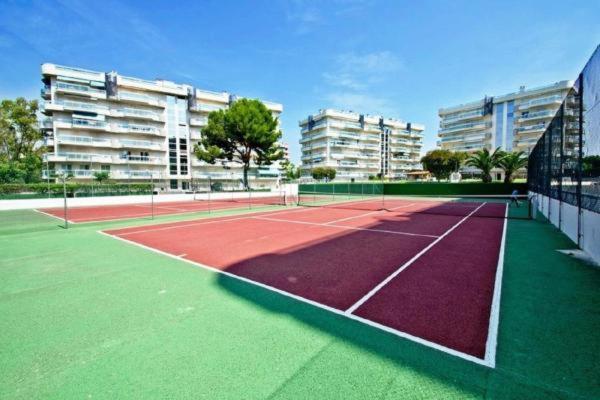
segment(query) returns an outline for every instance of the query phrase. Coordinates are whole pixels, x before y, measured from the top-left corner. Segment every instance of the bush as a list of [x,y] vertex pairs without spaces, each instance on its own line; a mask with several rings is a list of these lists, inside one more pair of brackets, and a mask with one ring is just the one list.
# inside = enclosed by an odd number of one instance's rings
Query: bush
[[[130,184],[116,183],[102,184],[80,183],[68,182],[66,186],[68,196],[73,197],[105,196],[122,195],[150,194],[153,186],[149,183],[138,183]],[[0,184],[0,198],[19,198],[26,197],[30,198],[41,197],[59,197],[63,195],[63,183],[36,183],[30,184],[12,183],[10,184]]]

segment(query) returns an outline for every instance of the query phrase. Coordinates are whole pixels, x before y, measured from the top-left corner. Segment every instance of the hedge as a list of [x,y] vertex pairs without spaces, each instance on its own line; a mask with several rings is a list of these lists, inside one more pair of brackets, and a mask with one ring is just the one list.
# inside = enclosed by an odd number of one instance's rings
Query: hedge
[[518,190],[520,194],[527,194],[527,183],[514,183],[506,184],[502,182],[492,183],[470,182],[460,183],[416,182],[414,183],[336,183],[314,184],[299,184],[299,192],[306,192],[329,193],[378,194],[393,195],[506,195],[511,194],[514,189]]
[[[119,195],[132,195],[151,194],[152,185],[148,183],[137,183],[129,184],[115,183],[101,184],[79,183],[70,182],[66,184],[67,197],[74,197],[108,196]],[[59,183],[35,183],[33,184],[0,184],[0,199],[19,199],[36,198],[59,197],[63,197],[63,184]]]

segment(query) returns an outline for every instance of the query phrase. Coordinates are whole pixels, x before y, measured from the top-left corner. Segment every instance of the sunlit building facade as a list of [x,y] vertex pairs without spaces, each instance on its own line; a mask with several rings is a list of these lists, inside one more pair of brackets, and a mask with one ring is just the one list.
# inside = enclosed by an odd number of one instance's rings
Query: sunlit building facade
[[[96,172],[108,172],[110,179],[117,181],[139,182],[156,181],[164,190],[190,190],[197,186],[206,186],[215,182],[238,185],[242,178],[241,164],[225,161],[212,165],[198,160],[194,154],[194,147],[201,138],[201,130],[207,123],[210,111],[228,108],[238,97],[227,92],[213,92],[163,80],[146,80],[123,76],[115,72],[106,73],[44,63],[41,68],[44,87],[41,92],[43,100],[43,113],[47,116],[42,122],[47,152],[44,156],[44,177],[51,177],[63,172],[78,180],[84,181],[93,179]],[[270,166],[252,167],[249,176],[251,187],[266,187],[274,185],[280,176],[278,162]],[[277,118],[284,109],[281,104],[262,101]]]
[[438,147],[444,149],[471,152],[485,148],[492,150],[498,147],[505,151],[523,151],[528,154],[544,131],[573,84],[573,81],[561,81],[548,85],[530,89],[522,87],[516,92],[494,97],[487,97],[478,101],[439,109],[440,124],[438,134]]
[[310,177],[312,169],[318,167],[333,167],[336,171],[336,180],[365,180],[371,177],[382,176],[391,179],[405,179],[408,172],[420,169],[420,152],[422,144],[424,125],[406,122],[400,120],[331,109],[325,109],[314,115],[310,115],[299,123],[301,131],[302,177]]

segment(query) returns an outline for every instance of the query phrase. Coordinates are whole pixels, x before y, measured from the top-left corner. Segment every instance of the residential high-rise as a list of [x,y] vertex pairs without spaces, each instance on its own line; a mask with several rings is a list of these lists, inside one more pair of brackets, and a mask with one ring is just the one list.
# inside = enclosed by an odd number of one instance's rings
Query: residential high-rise
[[438,134],[438,147],[454,151],[465,151],[469,152],[485,148],[492,150],[498,147],[506,151],[523,151],[529,153],[552,119],[565,96],[573,85],[573,81],[561,81],[550,85],[529,89],[522,87],[516,92],[494,97],[487,97],[478,101],[439,109],[440,127]]
[[[78,180],[91,180],[98,171],[108,171],[110,178],[117,181],[146,181],[153,180],[169,190],[190,190],[194,186],[207,187],[208,183],[219,182],[237,186],[242,178],[241,164],[225,161],[212,165],[198,160],[194,155],[194,148],[201,137],[201,128],[206,125],[210,111],[227,108],[237,97],[226,92],[213,92],[163,80],[146,80],[119,75],[115,72],[106,73],[50,64],[42,64],[44,113],[47,117],[41,124],[46,133],[45,177],[63,170]],[[248,177],[252,187],[271,187],[280,176],[278,162],[270,166],[252,167]],[[275,116],[279,116],[283,109],[281,104],[262,101]]]
[[371,177],[381,176],[393,179],[406,179],[406,173],[420,168],[419,160],[424,128],[421,124],[409,123],[394,119],[329,109],[325,109],[299,122],[301,129],[302,171],[303,176],[310,177],[312,168],[325,166],[336,168],[336,180],[367,179]]

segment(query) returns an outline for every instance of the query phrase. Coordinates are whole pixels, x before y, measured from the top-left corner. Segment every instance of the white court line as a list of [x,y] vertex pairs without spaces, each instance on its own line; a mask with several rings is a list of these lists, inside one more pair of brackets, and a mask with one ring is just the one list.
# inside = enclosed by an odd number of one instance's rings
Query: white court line
[[[65,222],[65,218],[64,217],[60,217],[40,210],[41,209],[34,209],[34,211],[45,215],[59,220],[63,222]],[[67,219],[67,222],[70,224],[76,224],[79,222],[74,222]]]
[[505,245],[508,219],[508,212],[509,210],[508,203],[505,207],[505,215],[502,236],[496,273],[494,287],[490,316],[488,334],[486,345],[485,360],[491,367],[495,367],[497,343],[499,324],[500,303],[501,295],[503,274]]
[[260,282],[256,281],[194,261],[176,256],[172,254],[114,235],[101,231],[97,232],[117,240],[143,248],[170,258],[185,262],[197,267],[216,273],[221,274],[240,281],[251,284],[313,306],[330,312],[335,314],[370,326],[397,336],[414,342],[463,359],[477,364],[493,368],[487,360],[478,358],[469,354],[458,351],[439,344],[389,327],[356,315],[347,313],[342,310],[299,296]]
[[401,208],[405,208],[413,205],[417,203],[412,203],[405,205],[391,208],[386,210],[380,210],[374,211],[359,215],[338,219],[324,223],[325,224],[332,224],[345,221],[359,218],[379,213],[383,213],[384,211],[395,210]]
[[478,210],[487,203],[483,203],[451,227],[435,240],[414,256],[408,261],[391,274],[360,299],[347,309],[345,313],[351,314],[359,307],[386,285],[400,273],[411,265],[418,259],[453,231]]
[[[254,214],[267,212],[265,211],[256,210],[243,214],[242,216],[230,218],[218,217],[213,217],[219,219],[211,219],[210,221],[202,220],[198,222],[177,225],[165,226],[162,225],[172,224],[173,222],[154,225],[154,228],[144,229],[119,234],[120,236],[133,234],[167,230],[200,225],[223,222],[227,222],[253,218]],[[268,216],[289,213],[306,211],[310,211],[312,208],[299,208],[301,209],[289,210],[281,210],[274,212],[265,214],[264,216]],[[121,229],[128,229],[126,228],[118,228]]]
[[268,218],[260,216],[254,216],[253,219],[269,221],[276,222],[280,222],[298,224],[327,227],[341,229],[363,231],[367,231],[384,233],[401,235],[414,236],[434,238],[438,238],[440,236],[433,235],[421,234],[398,231],[385,230],[368,228],[355,227],[339,225],[333,225],[331,222],[327,223],[317,223],[302,221],[290,220],[275,218]]
[[[120,216],[114,215],[102,217],[107,219],[88,218],[84,219],[74,222],[69,221],[69,223],[76,224],[97,223],[119,221],[141,217],[148,217],[152,214],[144,213],[146,214],[129,214],[124,216]],[[211,210],[206,209],[190,210],[186,210],[181,212],[169,213],[156,213],[155,216],[167,217],[176,215],[200,213],[207,213],[210,217],[210,213],[216,212],[229,211],[234,211],[239,209],[239,207],[231,207],[229,208],[222,208]],[[260,209],[270,206],[265,206],[258,209],[250,211],[251,213],[260,212],[268,212]],[[158,224],[165,224],[168,222],[158,222]],[[212,218],[219,218],[219,216],[215,216]],[[76,208],[82,208],[81,206]]]

